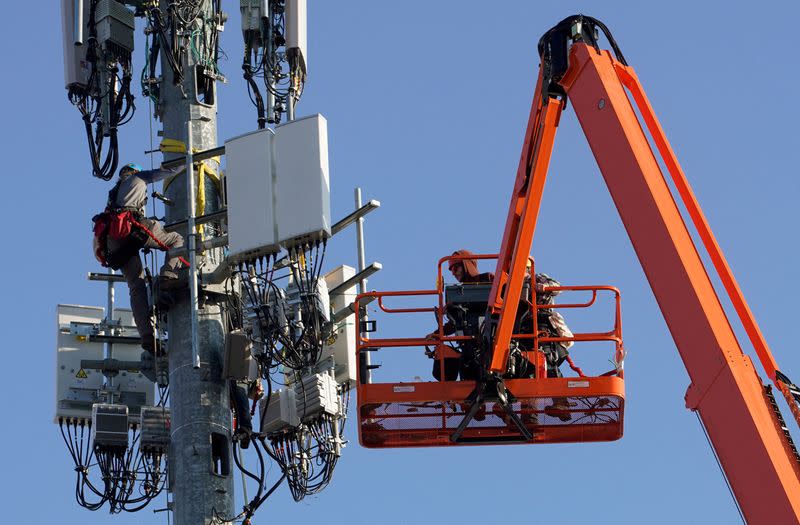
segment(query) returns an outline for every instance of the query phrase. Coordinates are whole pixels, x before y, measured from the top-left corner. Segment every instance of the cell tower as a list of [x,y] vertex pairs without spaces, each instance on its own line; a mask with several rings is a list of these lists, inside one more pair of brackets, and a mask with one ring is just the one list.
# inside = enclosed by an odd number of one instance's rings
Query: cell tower
[[[170,248],[158,239],[162,228],[155,205],[149,215],[118,206],[120,184],[109,184],[112,198],[96,225],[96,250],[108,271],[89,273],[89,280],[107,283],[106,307],[60,305],[58,309],[56,420],[73,460],[77,478],[76,500],[87,510],[141,511],[163,493],[177,525],[248,520],[284,480],[295,501],[326,488],[342,453],[348,393],[356,378],[355,290],[382,266],[364,264],[363,216],[380,206],[376,200],[363,205],[357,188],[355,211],[336,223],[331,220],[326,119],[321,115],[296,116],[307,74],[306,0],[240,0],[244,46],[243,75],[256,108],[256,130],[217,144],[217,83],[226,80],[218,67],[219,36],[227,20],[219,0],[61,0],[66,88],[85,125],[93,176],[111,182],[119,167],[120,129],[134,114],[134,32],[143,29],[146,44],[141,56],[141,93],[151,101],[154,115],[161,123],[162,170],[185,167],[166,176],[160,192],[148,190],[163,209],[163,232],[179,232],[186,246],[175,244],[165,257],[180,257],[186,264],[167,280],[155,276],[156,251]],[[144,269],[149,319],[156,335],[149,345],[134,321],[138,312],[115,307],[115,283],[133,283],[128,262],[142,245],[151,264]],[[343,264],[324,272],[326,247],[333,235],[357,224],[357,269]],[[242,509],[234,509],[234,466],[258,488]],[[125,253],[109,239],[131,240],[135,234],[141,236],[133,251]],[[279,464],[281,476],[267,480],[267,462]],[[128,166],[123,175],[145,178],[138,166]],[[371,368],[365,355],[361,369]]]

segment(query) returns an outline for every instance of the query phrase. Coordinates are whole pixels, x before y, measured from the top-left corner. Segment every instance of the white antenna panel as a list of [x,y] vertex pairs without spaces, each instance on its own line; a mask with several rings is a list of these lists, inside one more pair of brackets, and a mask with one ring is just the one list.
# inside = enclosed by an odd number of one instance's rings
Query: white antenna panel
[[62,43],[64,62],[64,75],[65,87],[76,86],[86,87],[89,75],[89,65],[85,58],[87,47],[85,43],[89,36],[89,20],[90,0],[83,0],[80,12],[76,13],[76,0],[61,0],[62,33]]
[[307,49],[307,4],[306,0],[286,0],[286,14],[285,18],[286,28],[286,45],[287,53],[292,60],[296,62],[297,65],[305,75],[307,69],[308,58]]
[[278,126],[274,132],[268,128],[226,140],[226,181],[228,205],[229,243],[229,257],[231,261],[246,260],[279,252],[281,248],[288,248],[329,238],[331,234],[330,191],[327,134],[327,122],[323,116],[317,114]]
[[229,256],[230,260],[245,260],[276,253],[281,250],[277,240],[277,226],[275,220],[273,168],[273,144],[274,132],[270,129],[263,129],[227,140],[225,146],[226,168],[225,172],[228,207],[228,222]]

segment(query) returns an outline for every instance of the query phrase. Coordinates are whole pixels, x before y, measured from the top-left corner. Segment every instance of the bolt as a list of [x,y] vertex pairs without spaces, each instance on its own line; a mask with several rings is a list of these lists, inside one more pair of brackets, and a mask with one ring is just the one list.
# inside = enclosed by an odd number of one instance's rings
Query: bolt
[[605,99],[601,98],[598,103],[598,109],[603,109],[605,106]]

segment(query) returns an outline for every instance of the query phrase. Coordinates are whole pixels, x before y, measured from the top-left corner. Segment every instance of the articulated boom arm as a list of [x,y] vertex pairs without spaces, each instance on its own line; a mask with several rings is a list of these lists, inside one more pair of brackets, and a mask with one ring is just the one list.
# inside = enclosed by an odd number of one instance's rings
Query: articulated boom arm
[[[786,398],[796,419],[800,420],[798,389],[779,370],[632,68],[628,67],[606,27],[590,17],[574,16],[563,21],[543,36],[539,46],[542,62],[488,306],[487,338],[492,348],[488,371],[500,376],[505,371],[513,326],[559,118],[569,98],[691,379],[686,396],[687,407],[699,413],[742,512],[749,523],[800,524],[800,459],[773,400],[770,388],[763,385],[751,360],[742,350],[626,92],[626,87],[638,108],[678,192],[766,372]],[[597,46],[597,27],[607,35],[615,56]]]

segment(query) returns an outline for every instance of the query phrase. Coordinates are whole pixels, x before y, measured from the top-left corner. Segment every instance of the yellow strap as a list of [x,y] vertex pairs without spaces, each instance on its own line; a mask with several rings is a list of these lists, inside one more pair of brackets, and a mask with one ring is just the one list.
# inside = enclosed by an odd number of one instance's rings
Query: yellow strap
[[[207,166],[206,176],[209,176],[216,186],[217,191],[221,193],[221,178],[218,169],[220,165],[220,156],[216,156],[209,159],[202,161],[194,162],[194,170],[196,174],[199,170],[200,165],[201,166],[200,162],[203,162],[203,166],[207,161],[215,162],[217,166],[217,170],[215,170],[209,166]],[[162,190],[165,192],[176,176],[172,176],[164,179]]]
[[[219,171],[221,160],[218,155],[209,159],[199,162],[194,163],[194,171],[197,177],[196,184],[196,200],[195,205],[196,211],[196,215],[201,216],[205,214],[206,197],[205,188],[205,183],[206,177],[210,178],[215,185],[218,192],[221,192],[221,179]],[[160,151],[164,153],[186,153],[186,143],[175,139],[163,138],[159,146]],[[169,186],[176,177],[176,176],[164,179],[162,191],[166,192]],[[202,225],[197,225],[196,230],[201,242],[203,241],[204,229]],[[209,161],[216,163],[216,170],[206,163]],[[193,148],[193,153],[199,152],[199,149]]]
[[164,138],[159,145],[159,150],[163,153],[185,153],[187,148],[185,143],[176,139]]
[[[196,199],[196,215],[201,216],[205,214],[205,205],[206,201],[205,196],[205,179],[207,170],[207,166],[204,162],[201,163],[197,172]],[[201,246],[204,239],[204,229],[202,225],[197,225],[196,230]]]

